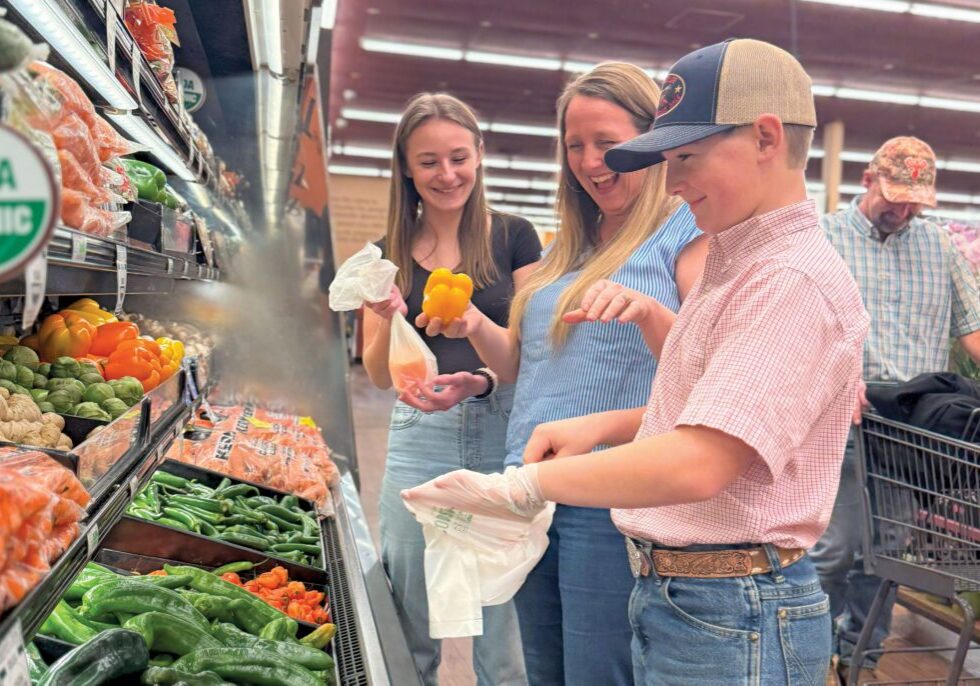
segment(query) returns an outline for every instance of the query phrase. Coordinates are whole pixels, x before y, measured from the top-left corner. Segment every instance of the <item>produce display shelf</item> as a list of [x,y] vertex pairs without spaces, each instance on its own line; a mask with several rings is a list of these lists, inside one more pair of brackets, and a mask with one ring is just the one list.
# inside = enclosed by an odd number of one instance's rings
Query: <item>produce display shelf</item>
[[[118,241],[96,237],[64,227],[58,227],[47,249],[49,267],[46,290],[47,295],[112,295],[117,293],[117,246],[125,246],[127,257],[127,294],[170,293],[176,280],[212,281],[220,279],[220,270],[191,260],[130,246]],[[0,283],[0,296],[21,296],[25,288],[23,277]]]
[[161,426],[153,433],[130,471],[122,475],[113,483],[111,492],[97,511],[82,522],[80,535],[54,563],[44,579],[24,597],[22,601],[0,617],[0,639],[19,623],[25,641],[31,638],[84,565],[94,557],[101,542],[121,518],[136,492],[146,485],[170,445],[178,434],[189,415],[189,407],[182,406],[182,412],[170,414],[167,418],[168,426]]

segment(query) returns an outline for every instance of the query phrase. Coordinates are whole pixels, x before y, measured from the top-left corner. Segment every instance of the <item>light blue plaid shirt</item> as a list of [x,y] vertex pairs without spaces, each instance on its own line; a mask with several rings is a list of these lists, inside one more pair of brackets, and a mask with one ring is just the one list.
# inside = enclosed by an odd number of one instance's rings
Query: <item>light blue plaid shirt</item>
[[858,285],[870,317],[870,327],[864,350],[864,377],[866,381],[905,381],[921,373],[947,371],[950,336],[958,337],[980,329],[980,302],[977,280],[967,261],[953,244],[948,233],[936,224],[921,218],[914,219],[902,230],[881,240],[881,235],[859,208],[860,196],[853,200],[849,208],[823,217],[821,222],[829,239],[848,265]]

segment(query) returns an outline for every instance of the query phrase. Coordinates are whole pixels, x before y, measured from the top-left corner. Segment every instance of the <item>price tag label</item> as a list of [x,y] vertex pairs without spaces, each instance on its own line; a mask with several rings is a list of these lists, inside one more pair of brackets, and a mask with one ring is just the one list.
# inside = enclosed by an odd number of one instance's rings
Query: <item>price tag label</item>
[[28,330],[34,325],[44,301],[46,290],[46,282],[48,267],[46,247],[28,264],[25,273],[26,294],[22,324],[24,329]]
[[27,658],[23,641],[21,620],[17,619],[0,642],[0,684],[7,686],[31,686]]
[[114,75],[116,68],[116,45],[117,15],[112,0],[105,0],[106,38],[108,62],[109,71]]
[[132,501],[136,496],[139,491],[139,484],[138,479],[135,475],[129,482],[129,486],[130,500]]
[[72,233],[72,261],[78,263],[83,263],[87,257],[87,237],[79,233]]
[[117,284],[117,298],[114,312],[117,316],[123,312],[123,306],[127,290],[128,264],[128,255],[126,247],[122,245],[116,245],[116,252]]
[[142,54],[137,43],[134,40],[132,47],[131,56],[133,85],[138,101],[139,109],[143,109],[143,104],[140,81],[142,58]]
[[88,531],[86,535],[86,545],[89,558],[92,558],[96,552],[100,541],[98,524],[93,523],[91,528]]

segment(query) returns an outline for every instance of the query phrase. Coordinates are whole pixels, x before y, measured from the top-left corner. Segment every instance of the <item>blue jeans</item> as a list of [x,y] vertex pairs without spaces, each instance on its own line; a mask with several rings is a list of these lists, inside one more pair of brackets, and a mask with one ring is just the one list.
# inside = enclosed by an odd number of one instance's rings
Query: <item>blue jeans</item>
[[[857,456],[855,444],[856,432],[852,430],[847,441],[842,468],[839,488],[828,528],[810,552],[824,589],[830,599],[831,616],[836,619],[835,653],[840,654],[842,663],[849,664],[854,647],[862,630],[881,581],[879,577],[864,572],[862,531],[864,524],[863,496],[864,484],[859,483],[855,472]],[[895,594],[894,589],[887,599],[874,629],[867,650],[878,649],[889,633]],[[872,655],[866,659],[866,666],[874,668],[878,656]]]
[[633,657],[637,686],[823,686],[831,657],[831,628],[829,605],[811,561],[806,557],[784,569],[761,575],[722,579],[709,579],[649,576],[638,579],[630,600],[629,616],[633,627]]
[[[425,685],[435,686],[441,655],[441,641],[430,638],[428,608],[424,569],[425,544],[421,528],[400,498],[400,490],[419,485],[447,472],[463,468],[485,473],[500,472],[503,468],[506,426],[513,395],[512,387],[502,387],[489,400],[470,399],[447,411],[427,414],[399,402],[394,407],[390,427],[387,459],[379,506],[383,564],[391,582],[393,594],[410,651]],[[514,602],[483,608],[484,636],[474,637],[473,662],[479,686],[523,686],[528,684],[522,657],[520,633]]]
[[627,615],[628,599],[634,583],[629,567],[623,535],[614,527],[608,510],[557,505],[549,534],[549,547],[516,596],[529,681],[534,686],[629,686],[633,684],[630,651],[631,631]]

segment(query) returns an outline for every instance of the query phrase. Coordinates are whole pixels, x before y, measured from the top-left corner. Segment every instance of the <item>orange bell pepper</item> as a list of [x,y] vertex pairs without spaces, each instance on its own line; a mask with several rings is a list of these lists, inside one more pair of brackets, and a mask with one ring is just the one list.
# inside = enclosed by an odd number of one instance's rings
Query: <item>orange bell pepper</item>
[[164,363],[161,359],[159,346],[153,341],[140,338],[123,340],[109,357],[105,369],[105,375],[107,379],[116,379],[125,376],[132,376],[141,382],[146,392],[157,386],[165,378]]
[[89,353],[97,328],[80,315],[65,310],[61,313],[52,315],[46,318],[39,329],[38,336],[40,358],[44,361],[51,362],[62,356],[80,357]]
[[461,317],[468,306],[473,290],[473,283],[469,276],[462,273],[454,274],[447,268],[438,268],[431,273],[424,288],[424,299],[422,305],[422,310],[430,319],[439,318],[444,322]]
[[123,341],[136,339],[139,335],[139,328],[131,322],[118,322],[109,322],[98,327],[96,335],[92,342],[90,353],[97,355],[111,355]]

